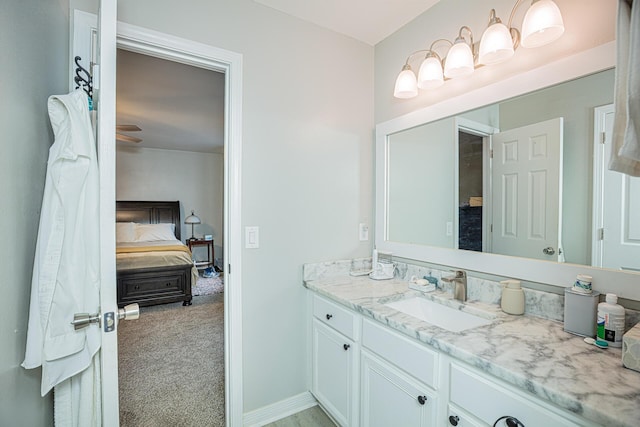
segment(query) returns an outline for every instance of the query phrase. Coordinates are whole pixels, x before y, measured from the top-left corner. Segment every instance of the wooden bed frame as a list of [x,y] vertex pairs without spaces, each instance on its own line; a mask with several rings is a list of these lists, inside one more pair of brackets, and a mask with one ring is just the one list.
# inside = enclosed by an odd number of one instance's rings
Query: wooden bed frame
[[[192,298],[191,287],[191,272],[193,264],[135,269],[117,272],[117,299],[118,307],[137,302],[140,306],[145,306],[182,301],[184,306],[191,305]],[[116,222],[131,222],[147,224],[164,223],[175,223],[175,233],[176,239],[181,240],[181,228],[180,205],[179,201],[162,202],[144,201],[116,201]]]

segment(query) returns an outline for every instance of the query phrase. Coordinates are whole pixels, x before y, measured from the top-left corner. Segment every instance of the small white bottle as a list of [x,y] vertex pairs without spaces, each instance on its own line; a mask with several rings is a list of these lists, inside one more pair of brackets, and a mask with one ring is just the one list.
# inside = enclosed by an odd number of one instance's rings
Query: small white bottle
[[625,309],[621,305],[617,304],[617,295],[608,292],[604,302],[598,304],[597,317],[597,338],[608,342],[609,346],[618,347],[622,347],[622,337],[624,333],[625,323]]

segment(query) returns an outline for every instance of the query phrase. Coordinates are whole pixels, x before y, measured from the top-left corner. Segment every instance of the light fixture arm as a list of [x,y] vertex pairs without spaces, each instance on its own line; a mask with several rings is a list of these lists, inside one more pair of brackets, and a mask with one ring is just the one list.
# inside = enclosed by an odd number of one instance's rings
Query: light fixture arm
[[460,38],[466,42],[466,38],[463,36],[463,32],[465,29],[468,33],[470,41],[468,44],[472,48],[472,52],[473,50],[474,43],[472,30],[467,26],[462,26],[459,31],[458,37],[456,39],[457,42]]

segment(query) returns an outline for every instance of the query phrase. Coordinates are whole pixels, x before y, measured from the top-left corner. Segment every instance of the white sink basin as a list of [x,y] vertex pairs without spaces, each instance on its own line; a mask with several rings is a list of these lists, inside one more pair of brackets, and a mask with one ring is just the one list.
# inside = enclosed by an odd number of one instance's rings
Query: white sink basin
[[419,297],[414,297],[384,304],[386,306],[406,314],[439,327],[453,332],[457,332],[481,326],[485,326],[491,324],[491,320],[487,319],[465,312]]

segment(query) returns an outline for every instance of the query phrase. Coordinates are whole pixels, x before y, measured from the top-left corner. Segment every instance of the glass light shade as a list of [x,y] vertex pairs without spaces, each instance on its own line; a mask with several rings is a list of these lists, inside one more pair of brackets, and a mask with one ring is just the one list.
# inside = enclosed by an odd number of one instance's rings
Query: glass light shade
[[193,210],[190,215],[185,218],[185,224],[200,224],[201,222],[200,218],[195,215]]
[[417,86],[422,89],[434,89],[444,84],[444,81],[442,64],[438,58],[434,56],[428,56],[422,63],[419,70]]
[[521,45],[526,48],[532,48],[545,45],[559,38],[564,32],[564,26],[561,13],[557,5],[551,0],[540,0],[533,3],[526,13],[521,31],[522,35]]
[[469,45],[462,39],[457,39],[456,41],[450,49],[445,60],[444,75],[449,78],[453,78],[467,76],[473,73],[474,69],[474,65],[473,54]]
[[398,76],[395,84],[394,93],[395,98],[411,98],[417,96],[418,93],[416,77],[411,68],[408,64],[403,67],[403,69]]
[[495,64],[506,60],[513,56],[514,52],[513,45],[513,40],[509,30],[504,24],[497,22],[488,27],[483,34],[480,44],[478,62],[485,65]]

